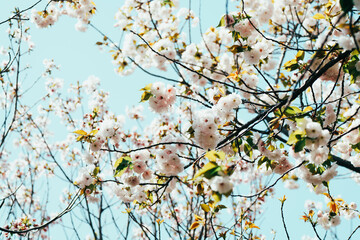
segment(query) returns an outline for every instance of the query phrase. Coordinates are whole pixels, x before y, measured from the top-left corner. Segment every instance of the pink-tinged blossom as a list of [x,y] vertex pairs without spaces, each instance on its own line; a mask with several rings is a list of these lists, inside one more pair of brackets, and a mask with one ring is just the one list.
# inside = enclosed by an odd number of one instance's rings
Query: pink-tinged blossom
[[142,203],[140,202],[145,202],[147,199],[146,195],[143,191],[139,191],[135,196],[135,198],[138,202]]
[[138,177],[136,176],[128,176],[130,177],[126,177],[124,182],[131,187],[135,187],[135,186],[139,185],[140,181]]
[[355,155],[350,157],[349,160],[352,164],[354,167],[360,167],[360,156],[359,156],[360,154],[355,154]]
[[96,161],[93,155],[87,152],[84,152],[82,155],[82,159],[85,163],[90,164],[94,164]]
[[227,15],[225,15],[223,16],[225,21],[225,26],[228,27],[233,24],[235,23],[235,21],[233,15],[229,14]]
[[322,130],[321,134],[317,139],[319,146],[326,146],[328,143],[331,137],[330,132],[326,129],[324,130]]
[[115,134],[115,126],[114,121],[109,119],[110,120],[105,120],[101,123],[100,127],[100,131],[97,133],[100,135],[104,138],[111,137]]
[[334,106],[332,104],[328,104],[326,107],[326,112],[325,116],[326,116],[324,121],[323,124],[325,127],[330,125],[331,124],[336,121],[336,115],[334,110]]
[[142,105],[138,105],[131,108],[127,107],[126,108],[126,112],[127,116],[131,119],[139,120],[143,120],[144,118],[143,113],[144,107]]
[[158,113],[161,113],[167,111],[171,105],[175,102],[176,98],[176,92],[174,87],[170,86],[165,87],[165,84],[164,84],[160,82],[157,82],[152,84],[151,91],[150,91],[152,95],[154,96],[150,97],[149,102],[150,108],[154,111]]
[[133,162],[133,170],[134,172],[139,174],[143,173],[146,169],[147,167],[144,161],[138,160],[137,160]]
[[141,161],[145,161],[149,160],[150,156],[150,154],[148,150],[141,150],[137,151],[130,153],[130,158],[131,156],[132,160],[136,161],[137,160]]
[[293,166],[288,160],[286,157],[281,157],[276,163],[276,165],[274,169],[273,168],[274,173],[280,174],[284,174],[286,171],[290,170]]
[[94,152],[96,152],[100,150],[102,146],[102,145],[101,141],[96,141],[90,144],[90,150]]
[[320,165],[325,161],[328,159],[329,151],[329,149],[328,148],[324,146],[325,147],[320,147],[316,149],[311,151],[310,155],[307,156],[309,156],[308,160],[312,163],[317,164],[315,165]]
[[173,191],[176,187],[177,180],[175,179],[177,178],[173,178],[169,183],[166,189],[166,192],[169,193]]
[[63,87],[63,81],[64,83],[63,79],[57,78],[49,78],[46,82],[46,90],[47,90],[49,94],[53,94],[59,90]]
[[212,190],[217,192],[221,194],[225,194],[230,192],[233,188],[233,185],[230,180],[228,176],[214,176],[210,181],[210,186]]
[[241,99],[239,95],[234,93],[224,97],[220,98],[220,99],[217,104],[213,106],[213,109],[219,118],[224,119],[227,121],[229,121],[233,120],[235,116],[234,111],[235,108],[238,108],[241,103]]
[[234,30],[238,32],[241,36],[242,37],[248,37],[256,31],[254,28],[254,27],[256,28],[258,24],[256,20],[252,19],[250,19],[250,20],[246,18],[247,19],[242,20],[234,25]]
[[307,124],[305,128],[306,132],[306,135],[311,138],[316,138],[320,136],[322,131],[321,125],[317,122],[311,122],[307,123]]
[[80,169],[78,177],[75,179],[75,183],[81,188],[83,188],[92,184],[93,180],[93,179],[86,168]]
[[356,48],[355,44],[352,37],[350,36],[340,36],[338,40],[339,46],[345,50],[350,50],[354,48]]
[[82,85],[84,88],[86,93],[89,94],[90,94],[96,91],[96,90],[100,85],[100,79],[97,77],[93,75],[90,75],[82,84]]
[[289,179],[285,181],[284,186],[285,188],[290,189],[298,189],[300,187],[298,183],[296,183],[298,182],[292,179]]
[[194,121],[193,126],[195,138],[198,144],[205,149],[211,149],[215,148],[216,145],[220,138],[219,134],[217,130],[216,120],[215,118],[212,110],[204,110],[197,112]]
[[149,180],[153,178],[153,172],[149,169],[145,170],[142,174],[143,175],[141,175],[144,180]]

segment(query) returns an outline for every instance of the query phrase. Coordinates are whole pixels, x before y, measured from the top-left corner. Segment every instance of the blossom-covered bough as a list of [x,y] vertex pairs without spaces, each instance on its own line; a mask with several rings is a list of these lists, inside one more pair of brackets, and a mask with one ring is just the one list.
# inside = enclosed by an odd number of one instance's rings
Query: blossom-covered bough
[[[9,42],[1,46],[2,62],[0,68],[1,92],[0,190],[0,233],[8,239],[19,236],[42,239],[53,238],[61,227],[68,238],[111,239],[263,239],[275,237],[262,229],[261,221],[265,214],[266,204],[276,197],[276,187],[282,184],[291,190],[305,184],[313,193],[325,196],[326,206],[311,200],[306,201],[303,216],[287,214],[284,195],[277,207],[281,215],[277,220],[283,227],[276,230],[289,240],[296,230],[288,227],[289,218],[302,219],[304,226],[310,225],[314,239],[355,237],[360,224],[355,220],[350,231],[337,234],[333,229],[345,219],[359,218],[357,203],[336,196],[342,192],[332,192],[332,181],[345,175],[359,183],[360,171],[360,78],[359,46],[360,42],[359,1],[349,0],[218,1],[225,14],[217,20],[219,25],[203,29],[204,24],[193,9],[191,1],[167,0],[126,0],[115,14],[114,31],[123,33],[120,41],[102,30],[92,18],[97,12],[96,2],[86,0],[40,1],[23,10],[16,9],[9,18],[0,22],[0,26],[7,25]],[[155,82],[147,82],[141,90],[139,106],[126,109],[126,116],[115,114],[123,109],[109,109],[109,93],[100,88],[100,78],[91,75],[83,82],[71,82],[55,77],[60,69],[54,60],[44,59],[45,71],[37,78],[32,75],[30,85],[26,73],[31,69],[21,60],[36,50],[30,34],[32,28],[55,28],[59,18],[77,18],[76,29],[85,32],[93,28],[102,40],[93,42],[108,52],[116,72],[125,79],[136,70],[159,79]],[[46,92],[29,101],[28,94],[45,79]],[[54,124],[49,121],[60,122],[55,128],[68,134],[63,139],[53,139]],[[125,129],[125,118],[138,124],[139,128]],[[61,204],[61,210],[54,214],[54,205]],[[59,200],[58,188],[65,189]],[[69,86],[68,92],[63,90],[64,83]],[[147,115],[155,117],[145,120]]]

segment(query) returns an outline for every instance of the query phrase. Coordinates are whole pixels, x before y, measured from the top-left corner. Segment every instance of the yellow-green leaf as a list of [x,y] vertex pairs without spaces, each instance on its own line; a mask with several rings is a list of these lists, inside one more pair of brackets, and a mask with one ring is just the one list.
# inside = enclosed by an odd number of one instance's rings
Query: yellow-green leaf
[[214,200],[214,202],[215,204],[221,201],[221,194],[217,193],[218,192],[213,192],[212,196]]
[[115,171],[115,177],[120,177],[126,170],[130,165],[131,167],[131,158],[129,157],[121,157],[116,161],[114,165]]
[[201,217],[195,214],[194,213],[195,221],[202,221],[205,220]]
[[292,71],[298,68],[299,67],[298,62],[298,60],[297,59],[293,59],[289,61],[288,61],[284,64],[284,68],[288,71]]
[[100,171],[100,169],[101,168],[97,167],[93,170],[93,175],[96,176],[97,176]]
[[84,137],[85,136],[81,135],[77,137],[76,140],[77,142],[82,141],[82,140]]
[[303,60],[305,55],[305,52],[301,50],[297,52],[296,57],[297,60]]
[[156,219],[156,221],[159,225],[164,222],[164,219],[160,220],[162,219]]
[[306,106],[308,107],[304,108],[303,112],[308,112],[313,110],[314,109],[310,106]]
[[289,106],[285,109],[284,114],[289,117],[294,115],[301,114],[302,112],[298,107],[294,106]]
[[151,96],[152,98],[153,94],[149,93],[151,92],[146,91],[144,92],[143,93],[141,97],[141,101],[139,102],[144,102],[150,99]]
[[249,225],[249,228],[254,228],[261,229],[253,223],[249,223],[248,227]]
[[149,84],[144,87],[145,88],[140,89],[140,91],[150,91],[152,86],[152,83]]
[[321,19],[325,19],[325,16],[324,15],[320,13],[316,13],[313,17],[313,18],[318,20]]
[[221,167],[216,164],[216,162],[213,162],[211,161],[205,165],[195,174],[194,179],[198,178],[199,176],[203,175],[207,178],[209,179],[217,174],[217,172],[221,170]]
[[95,136],[98,131],[99,130],[95,129],[93,130],[88,134],[94,136],[94,134]]
[[291,145],[297,142],[303,137],[306,135],[305,131],[299,130],[297,130],[291,133],[287,142],[287,144]]
[[225,158],[225,153],[222,151],[218,151],[212,150],[208,152],[205,155],[205,157],[209,159],[210,161],[214,161],[214,163],[217,159],[224,160]]
[[284,203],[285,202],[287,198],[286,198],[284,194],[283,198],[279,198],[279,200],[282,202],[280,203]]
[[83,130],[77,130],[72,133],[75,133],[81,135],[88,135],[86,134],[88,133]]
[[202,209],[206,212],[209,212],[210,211],[210,207],[206,204],[202,204],[200,205]]
[[198,228],[200,226],[200,222],[198,221],[196,221],[192,223],[189,229],[190,230],[192,230]]

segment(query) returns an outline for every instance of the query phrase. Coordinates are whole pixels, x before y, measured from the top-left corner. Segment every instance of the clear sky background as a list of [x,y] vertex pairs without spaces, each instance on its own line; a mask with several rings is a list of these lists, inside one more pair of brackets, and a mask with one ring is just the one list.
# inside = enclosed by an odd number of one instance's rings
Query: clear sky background
[[[55,63],[62,66],[60,71],[55,71],[53,75],[65,80],[65,89],[71,83],[86,80],[89,75],[95,75],[101,79],[101,88],[110,93],[110,110],[118,114],[125,114],[125,107],[138,104],[141,96],[139,89],[149,83],[159,80],[138,71],[129,76],[121,77],[114,72],[114,68],[111,62],[111,57],[107,50],[101,51],[95,43],[103,38],[90,27],[86,33],[76,31],[74,27],[76,20],[63,15],[54,26],[44,29],[38,29],[35,25],[29,24],[31,26],[30,33],[36,45],[34,51],[24,60],[31,65],[31,69],[24,80],[24,84],[31,84],[43,72],[44,68],[42,63],[43,59],[54,59]],[[271,229],[275,229],[277,233],[275,239],[285,239],[280,213],[280,201],[276,199],[286,195],[288,199],[285,203],[285,217],[291,239],[301,239],[301,235],[305,234],[314,237],[310,224],[299,219],[305,210],[304,203],[306,199],[312,199],[323,202],[325,208],[324,196],[317,196],[311,193],[303,186],[299,189],[290,191],[282,187],[282,183],[278,182],[275,198],[269,201],[262,219],[257,225],[261,227],[261,232],[272,239]],[[113,27],[115,22],[114,17],[116,10],[122,6],[123,1],[107,0],[96,1],[97,11],[91,22],[108,36],[116,42],[120,40],[122,34],[120,30]],[[208,27],[217,25],[221,17],[225,12],[225,1],[215,0],[202,0],[201,23],[204,30]],[[348,202],[355,201],[360,207],[359,196],[359,187],[350,180],[335,180],[331,184],[332,194],[336,196],[340,195]],[[24,9],[36,1],[14,0],[8,1],[2,0],[0,10],[0,21],[6,19],[15,6]],[[44,81],[40,81],[28,94],[28,98],[36,101],[40,93],[45,93]],[[358,218],[352,222],[344,220],[342,228],[337,230],[340,236],[349,236],[351,227],[359,223]],[[0,46],[6,46],[8,42],[6,31],[8,25],[4,24],[0,26]],[[193,1],[194,11],[199,14],[199,1]],[[50,239],[63,239],[63,236],[56,231]],[[45,1],[35,8],[42,11]],[[55,136],[61,137],[62,133],[58,131]],[[149,112],[146,104],[144,104],[145,112]],[[318,227],[321,236],[325,233]],[[299,185],[304,185],[304,181],[300,181]],[[183,1],[186,6],[189,1]],[[169,73],[162,73],[167,77]],[[56,125],[58,120],[54,119]],[[55,203],[54,208],[59,204]],[[0,57],[1,62],[4,59]]]

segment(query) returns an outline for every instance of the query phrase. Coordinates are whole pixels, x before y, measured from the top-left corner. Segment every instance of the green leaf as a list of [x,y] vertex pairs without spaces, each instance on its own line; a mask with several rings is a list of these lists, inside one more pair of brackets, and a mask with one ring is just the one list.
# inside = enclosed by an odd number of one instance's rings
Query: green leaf
[[[241,36],[239,32],[233,31],[232,34],[232,36],[235,43],[239,38],[240,40]],[[249,52],[251,49],[249,51],[249,47],[248,50]]]
[[210,170],[206,171],[203,175],[205,178],[210,179],[214,177],[215,176],[220,175],[217,173],[223,169],[219,166],[215,168]]
[[306,144],[306,139],[304,138],[300,140],[295,144],[294,150],[296,154],[296,152],[298,152],[302,151],[304,148]]
[[253,137],[248,137],[246,140],[246,141],[249,145],[249,147],[250,145],[252,149],[258,149],[257,144],[254,144],[253,139]]
[[298,60],[297,59],[293,59],[289,61],[288,61],[284,64],[284,68],[288,71],[293,71],[299,68]]
[[229,197],[231,195],[232,191],[232,188],[229,192],[222,194],[225,195],[227,197]]
[[298,107],[294,106],[290,106],[286,108],[284,112],[284,114],[288,117],[289,117],[303,113]]
[[311,163],[305,166],[309,169],[309,171],[314,174],[316,173],[316,169],[314,168],[316,168],[314,164]]
[[149,92],[145,91],[142,95],[141,97],[141,101],[139,102],[144,102],[150,99],[150,97],[151,97],[154,95]]
[[252,156],[253,150],[252,152],[252,147],[250,145],[246,144],[244,144],[244,150],[245,154],[251,158]]
[[235,54],[246,51],[250,51],[250,47],[246,45],[241,46],[237,45],[232,45],[234,46],[228,47],[228,50],[234,54]]
[[305,55],[305,52],[301,50],[297,52],[299,53],[296,54],[296,59],[299,60],[303,60]]
[[306,135],[305,131],[297,130],[296,130],[291,133],[287,142],[287,144],[292,145],[295,143],[296,143]]
[[215,176],[218,175],[218,172],[221,171],[221,167],[215,162],[210,161],[210,162],[205,165],[195,174],[194,179],[195,179],[202,175],[203,176],[208,179],[210,179]]
[[220,205],[222,204],[218,205],[214,208],[214,212],[218,212],[223,209],[224,209],[228,208],[224,205]]
[[129,158],[127,155],[126,157],[122,157],[117,160],[114,165],[115,171],[115,177],[120,177],[127,169],[129,167],[132,165],[130,156]]
[[190,138],[194,138],[196,136],[194,134],[195,132],[192,126],[190,126],[188,130],[185,132],[189,133],[190,137]]
[[93,170],[93,176],[95,176],[96,177],[100,171],[100,169],[101,168],[97,167]]
[[[353,55],[349,61],[347,62],[349,63],[344,64],[343,68],[344,72],[350,74],[351,80],[350,78],[350,83],[352,84],[356,82],[356,80],[360,75],[360,71],[359,73],[356,69],[356,64],[359,60],[358,56],[357,55]],[[355,51],[352,53],[354,53]]]
[[245,136],[253,136],[253,133],[251,131],[247,131],[244,135]]
[[258,160],[258,168],[264,163],[270,160],[266,157],[264,156],[262,157]]
[[329,154],[328,157],[328,159],[321,164],[326,168],[330,168],[332,166],[332,162],[334,162],[333,157],[333,156]]
[[171,7],[174,7],[175,6],[173,2],[170,0],[163,0],[164,1],[160,4],[163,6],[168,5]]
[[326,169],[322,166],[319,166],[317,169],[317,173],[321,175],[325,170]]
[[360,151],[360,142],[354,145],[351,145],[352,149],[353,149],[357,152],[359,153]]
[[238,147],[240,147],[242,143],[242,139],[240,138],[235,139],[232,143],[232,148],[235,153],[237,153],[239,151]]
[[219,27],[225,26],[225,14],[220,20],[218,25],[216,26]]
[[342,10],[346,13],[351,10],[354,5],[353,0],[340,0],[340,5]]

